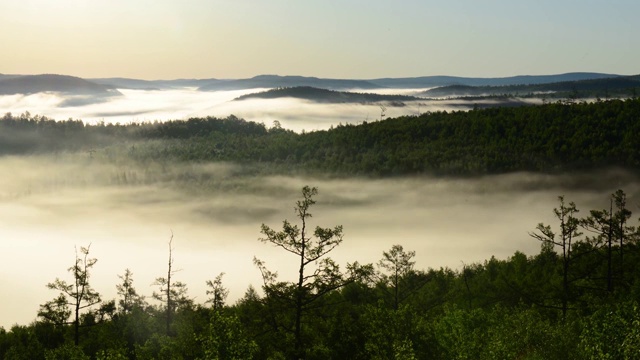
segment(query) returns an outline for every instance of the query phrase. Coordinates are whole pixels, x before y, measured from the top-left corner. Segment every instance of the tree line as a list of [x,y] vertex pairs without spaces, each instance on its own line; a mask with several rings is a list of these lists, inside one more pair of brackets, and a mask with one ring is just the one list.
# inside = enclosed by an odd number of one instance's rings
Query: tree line
[[420,95],[427,96],[444,97],[500,95],[509,96],[515,96],[527,98],[560,99],[564,98],[574,101],[578,99],[600,99],[637,97],[640,86],[640,76],[621,76],[610,78],[591,79],[540,84],[524,84],[516,85],[480,86],[452,85],[435,88],[425,91]]
[[467,176],[523,171],[556,172],[615,167],[636,171],[640,168],[640,113],[640,98],[569,104],[563,102],[534,106],[480,109],[472,111],[433,112],[353,125],[339,125],[329,130],[298,133],[282,128],[277,122],[271,127],[230,116],[222,119],[212,117],[150,123],[88,125],[76,120],[56,122],[45,117],[6,114],[0,121],[0,154],[46,153],[68,151],[85,151],[109,157],[117,153],[137,161],[228,161],[251,165],[262,171],[284,173],[331,174],[339,176],[397,176],[421,174]]
[[171,234],[166,273],[154,282],[153,304],[135,289],[132,271],[125,270],[116,286],[118,299],[104,300],[91,284],[91,271],[99,262],[90,256],[90,245],[79,249],[66,280],[57,278],[46,286],[59,294],[40,306],[36,322],[0,330],[0,358],[7,359],[451,359],[493,359],[497,358],[546,359],[634,359],[640,352],[640,309],[637,301],[640,288],[640,233],[623,190],[613,193],[601,209],[588,211],[580,218],[578,206],[560,195],[553,224],[532,224],[531,241],[540,241],[540,253],[528,256],[519,252],[506,259],[493,258],[455,270],[448,268],[420,270],[415,267],[416,253],[398,244],[385,251],[377,264],[352,263],[342,269],[328,255],[343,242],[343,226],[312,227],[312,209],[318,194],[317,188],[304,187],[294,207],[295,221],[283,220],[281,231],[263,223],[258,241],[290,253],[292,261],[299,265],[295,282],[281,281],[264,260],[253,259],[263,281],[260,293],[251,285],[237,302],[228,305],[222,273],[208,283],[210,299],[199,305],[188,295],[187,285],[175,279]]

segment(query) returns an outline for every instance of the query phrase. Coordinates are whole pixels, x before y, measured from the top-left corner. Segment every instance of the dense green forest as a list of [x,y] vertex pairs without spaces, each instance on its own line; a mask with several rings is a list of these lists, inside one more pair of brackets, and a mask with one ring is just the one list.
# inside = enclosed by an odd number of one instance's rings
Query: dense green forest
[[[166,273],[158,274],[152,299],[147,299],[136,289],[135,274],[123,268],[115,299],[103,299],[91,283],[91,272],[101,262],[91,256],[91,246],[80,247],[68,269],[43,269],[51,274],[51,300],[40,305],[35,322],[0,330],[0,359],[498,359],[633,359],[640,355],[640,248],[636,206],[621,189],[603,200],[599,209],[580,209],[570,199],[559,196],[552,223],[531,226],[531,241],[540,243],[540,252],[529,256],[519,252],[506,259],[491,258],[459,269],[414,267],[419,254],[398,244],[381,254],[376,264],[358,264],[357,254],[344,269],[331,260],[331,251],[342,244],[342,226],[315,228],[313,204],[323,199],[317,188],[304,187],[295,206],[295,217],[284,221],[280,230],[262,224],[256,246],[273,246],[291,254],[291,261],[300,265],[294,282],[281,281],[269,268],[269,259],[254,258],[255,269],[263,278],[261,290],[249,286],[238,302],[228,303],[223,273],[208,282],[210,299],[202,305],[189,296],[188,285],[176,280],[170,238]],[[562,172],[614,167],[637,171],[640,165],[640,99],[586,103],[559,103],[528,107],[487,109],[464,112],[438,112],[297,134],[275,124],[271,127],[232,117],[195,119],[157,123],[88,125],[79,120],[56,121],[40,116],[6,114],[0,121],[0,155],[80,153],[107,161],[162,162],[166,163],[222,161],[239,162],[260,173],[299,173],[338,176],[392,176],[425,174],[467,176],[518,171]]]
[[260,171],[287,173],[329,174],[339,176],[390,176],[423,174],[464,176],[523,171],[549,172],[593,169],[614,166],[636,171],[640,166],[640,99],[568,104],[560,102],[538,106],[481,109],[472,111],[435,112],[352,125],[340,125],[329,130],[297,133],[282,128],[276,123],[271,128],[263,124],[245,121],[232,116],[221,119],[211,117],[154,123],[108,124],[88,125],[76,119],[58,122],[39,116],[5,114],[0,121],[0,154],[16,154],[82,151],[107,158],[125,156],[136,161],[227,161],[251,165]]

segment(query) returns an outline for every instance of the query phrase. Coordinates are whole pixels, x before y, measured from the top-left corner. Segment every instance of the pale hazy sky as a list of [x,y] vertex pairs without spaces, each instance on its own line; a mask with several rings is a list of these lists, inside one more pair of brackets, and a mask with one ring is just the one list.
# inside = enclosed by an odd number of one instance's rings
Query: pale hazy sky
[[130,77],[148,79],[200,78],[241,78],[264,74],[295,75],[341,78],[403,77],[429,75],[449,75],[486,77],[590,71],[631,75],[640,73],[640,20],[640,1],[636,0],[450,0],[446,1],[414,0],[398,1],[382,0],[104,0],[1,0],[0,5],[0,73],[9,74],[59,73],[85,77]]

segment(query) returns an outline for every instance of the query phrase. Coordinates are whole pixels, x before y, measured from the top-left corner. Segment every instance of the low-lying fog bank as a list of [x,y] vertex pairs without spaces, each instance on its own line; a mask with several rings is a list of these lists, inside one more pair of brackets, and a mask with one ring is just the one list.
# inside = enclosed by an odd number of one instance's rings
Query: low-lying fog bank
[[[365,121],[374,121],[386,118],[420,114],[430,111],[470,110],[475,106],[489,106],[497,104],[495,100],[466,101],[462,100],[437,100],[409,101],[400,106],[387,105],[383,110],[380,104],[323,104],[289,98],[232,101],[239,96],[262,91],[267,89],[206,92],[186,88],[169,90],[140,90],[120,89],[122,96],[101,99],[73,96],[64,96],[52,93],[0,96],[0,109],[15,114],[20,114],[28,111],[33,115],[42,115],[57,120],[78,119],[91,124],[103,121],[107,123],[122,123],[176,120],[185,120],[192,117],[201,117],[212,116],[224,118],[232,114],[238,117],[270,126],[277,119],[284,128],[299,132],[303,131],[325,130],[340,124],[359,124]],[[380,89],[367,91],[382,94],[393,94],[412,95],[421,89]],[[526,102],[534,104],[541,102],[532,98]]]
[[0,244],[3,260],[0,264],[0,282],[6,289],[0,297],[0,326],[7,328],[15,323],[26,324],[35,319],[38,306],[57,295],[45,286],[56,278],[70,279],[67,270],[74,262],[74,247],[91,245],[91,256],[98,259],[91,281],[106,301],[116,297],[115,287],[127,267],[133,271],[136,290],[149,297],[155,289],[150,286],[155,278],[166,274],[169,236],[173,232],[175,268],[182,269],[174,278],[186,283],[196,302],[205,302],[205,282],[225,271],[224,283],[230,290],[230,302],[240,298],[250,284],[259,289],[261,284],[260,272],[251,264],[254,256],[264,260],[269,268],[278,270],[281,279],[295,278],[296,264],[291,254],[258,241],[262,222],[277,229],[284,219],[295,220],[293,208],[303,185],[317,186],[319,190],[310,225],[327,226],[344,225],[345,241],[330,255],[343,266],[346,262],[375,263],[394,243],[416,251],[416,268],[421,269],[444,267],[458,268],[463,264],[483,261],[491,257],[506,258],[518,250],[532,255],[539,251],[539,243],[527,235],[540,222],[554,224],[552,210],[557,204],[557,196],[563,194],[587,215],[589,209],[600,209],[608,206],[608,195],[620,187],[627,192],[629,206],[637,220],[640,180],[625,172],[557,176],[521,173],[472,179],[448,179],[423,177],[376,180],[360,179],[324,179],[245,175],[238,166],[230,164],[114,165],[82,154],[51,157],[0,157]]

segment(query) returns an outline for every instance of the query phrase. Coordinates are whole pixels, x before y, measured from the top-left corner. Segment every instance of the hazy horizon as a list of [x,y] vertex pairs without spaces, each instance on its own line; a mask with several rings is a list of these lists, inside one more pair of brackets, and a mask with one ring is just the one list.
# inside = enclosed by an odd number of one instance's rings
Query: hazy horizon
[[411,0],[399,4],[382,1],[362,2],[323,1],[293,2],[281,0],[267,2],[253,1],[238,2],[194,0],[188,4],[165,0],[132,2],[120,0],[88,3],[75,0],[8,0],[0,3],[0,40],[7,49],[0,72],[12,74],[58,73],[90,78],[118,76],[143,79],[200,78],[244,78],[259,74],[294,74],[332,78],[410,77],[431,74],[490,77],[524,74],[547,74],[571,72],[575,70],[635,74],[640,53],[635,37],[640,27],[634,16],[640,11],[640,3],[629,0],[606,2],[592,1],[575,6],[572,2],[545,1],[533,3],[506,1],[483,3],[467,0],[453,3]]

